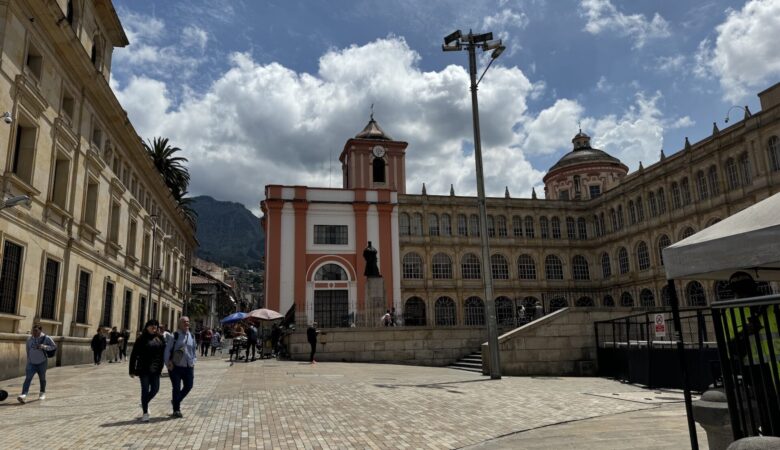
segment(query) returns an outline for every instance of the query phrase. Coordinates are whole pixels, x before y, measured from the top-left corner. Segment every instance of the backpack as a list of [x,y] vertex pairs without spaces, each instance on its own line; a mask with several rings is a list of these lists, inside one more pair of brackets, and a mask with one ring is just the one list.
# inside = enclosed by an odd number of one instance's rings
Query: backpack
[[[56,356],[56,350],[57,352],[56,343],[53,349],[49,349],[43,350],[47,357],[48,358],[52,358]],[[43,342],[44,344],[46,340],[46,336],[44,336]]]

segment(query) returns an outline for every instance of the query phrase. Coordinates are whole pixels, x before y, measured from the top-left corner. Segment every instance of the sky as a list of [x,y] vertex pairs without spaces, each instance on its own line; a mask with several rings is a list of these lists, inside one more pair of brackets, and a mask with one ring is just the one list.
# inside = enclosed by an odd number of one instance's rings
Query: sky
[[[131,45],[113,51],[111,85],[141,138],[164,136],[183,151],[191,174],[190,194],[240,202],[257,213],[267,184],[342,187],[338,157],[345,143],[367,124],[372,103],[376,120],[390,137],[406,142],[407,193],[420,193],[424,182],[428,194],[448,194],[452,183],[457,195],[476,195],[467,52],[441,52],[442,38],[455,30],[493,33],[508,48],[492,65],[479,86],[479,107],[487,195],[528,198],[534,186],[540,195],[545,171],[572,148],[571,140],[580,127],[593,138],[592,144],[621,159],[631,171],[657,163],[662,148],[667,156],[681,150],[686,136],[693,142],[711,135],[714,121],[721,130],[742,118],[744,105],[754,112],[760,109],[756,94],[780,81],[780,45],[776,45],[780,21],[780,0],[725,1],[509,0],[462,1],[228,0],[113,0]],[[479,73],[489,61],[489,53],[479,53]]]

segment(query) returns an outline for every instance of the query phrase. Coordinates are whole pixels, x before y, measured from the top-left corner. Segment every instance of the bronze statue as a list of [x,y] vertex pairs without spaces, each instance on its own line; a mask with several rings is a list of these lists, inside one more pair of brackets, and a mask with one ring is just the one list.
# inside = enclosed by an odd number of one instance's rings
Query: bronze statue
[[364,249],[363,254],[366,264],[364,274],[366,277],[373,278],[381,277],[377,264],[377,251],[372,245],[371,241],[369,241],[368,246]]

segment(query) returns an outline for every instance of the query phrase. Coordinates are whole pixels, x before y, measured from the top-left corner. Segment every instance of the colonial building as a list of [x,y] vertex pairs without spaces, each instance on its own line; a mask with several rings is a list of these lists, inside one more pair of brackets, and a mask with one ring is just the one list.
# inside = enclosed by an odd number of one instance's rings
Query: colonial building
[[[149,314],[171,325],[180,316],[188,294],[191,256],[196,243],[193,227],[179,209],[109,85],[113,48],[128,46],[128,40],[110,0],[31,0],[0,2],[0,112],[7,111],[9,119],[0,124],[0,140],[6,144],[0,156],[3,197],[29,195],[32,204],[5,208],[0,213],[0,247],[3,256],[0,272],[0,333],[26,333],[36,321],[42,323],[48,335],[71,337],[89,337],[100,325],[128,328],[134,336]],[[0,354],[5,368],[19,355]]]
[[[518,307],[540,305],[545,312],[566,306],[661,307],[669,302],[661,249],[779,191],[780,181],[780,83],[759,94],[762,111],[752,114],[745,106],[743,119],[721,131],[714,124],[712,135],[692,145],[686,138],[683,149],[633,173],[617,159],[592,146],[590,137],[581,131],[572,139],[573,147],[544,176],[545,199],[510,198],[508,190],[503,198],[487,198],[491,267],[499,323],[516,324]],[[305,319],[336,326],[348,325],[365,304],[364,262],[359,255],[368,240],[379,250],[379,266],[385,281],[387,308],[395,307],[406,325],[480,325],[484,323],[483,274],[487,264],[481,260],[477,198],[445,195],[405,194],[404,161],[407,144],[390,138],[372,119],[364,130],[346,144],[341,155],[344,189],[267,185],[263,222],[266,232],[266,297],[269,308],[285,310],[293,303]],[[712,283],[691,280],[679,285],[683,305],[702,305],[732,295],[723,281]]]

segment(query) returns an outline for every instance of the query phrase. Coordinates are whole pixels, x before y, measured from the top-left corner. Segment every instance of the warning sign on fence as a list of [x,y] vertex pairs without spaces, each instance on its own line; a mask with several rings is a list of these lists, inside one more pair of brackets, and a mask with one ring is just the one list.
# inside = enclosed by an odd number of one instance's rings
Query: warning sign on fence
[[658,313],[660,314],[655,314],[655,337],[665,337],[666,333],[665,316],[666,315]]

